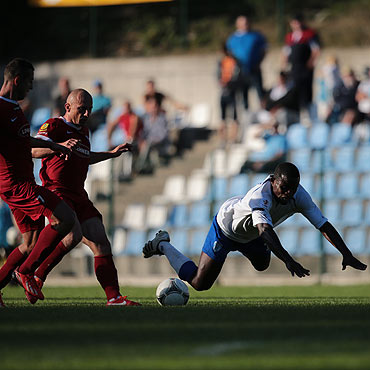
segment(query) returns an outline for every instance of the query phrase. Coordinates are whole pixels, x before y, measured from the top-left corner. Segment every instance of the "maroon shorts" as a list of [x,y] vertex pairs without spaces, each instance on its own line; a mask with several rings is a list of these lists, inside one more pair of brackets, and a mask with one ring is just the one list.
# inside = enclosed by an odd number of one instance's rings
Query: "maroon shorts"
[[7,203],[12,212],[19,229],[22,234],[26,232],[41,229],[44,227],[45,223],[44,217],[48,217],[49,221],[54,210],[61,200],[57,195],[47,189],[32,182],[25,182],[16,185],[10,190],[0,194],[2,200]]
[[86,192],[78,194],[70,192],[66,190],[62,189],[57,189],[53,191],[72,208],[75,212],[81,225],[85,221],[91,218],[98,217],[102,222],[102,216],[100,212],[96,209],[91,201],[90,201]]

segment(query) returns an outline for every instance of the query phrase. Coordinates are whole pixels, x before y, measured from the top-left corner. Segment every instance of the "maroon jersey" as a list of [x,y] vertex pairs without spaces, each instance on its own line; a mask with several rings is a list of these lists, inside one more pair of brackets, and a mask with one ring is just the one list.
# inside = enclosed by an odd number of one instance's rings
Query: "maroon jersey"
[[17,102],[0,96],[0,123],[1,127],[0,142],[0,194],[10,190],[17,184],[21,182],[28,181],[34,182],[33,167],[30,139],[30,126],[21,109]]
[[89,132],[88,128],[68,122],[63,117],[50,119],[41,126],[36,137],[42,139],[50,140],[57,143],[61,143],[73,138],[80,141],[79,146],[72,153],[67,161],[64,155],[60,154],[55,154],[48,156],[42,160],[42,166],[40,172],[40,177],[44,186],[52,190],[66,190],[74,193],[85,194],[84,187],[84,183],[87,176],[90,158],[90,147]]

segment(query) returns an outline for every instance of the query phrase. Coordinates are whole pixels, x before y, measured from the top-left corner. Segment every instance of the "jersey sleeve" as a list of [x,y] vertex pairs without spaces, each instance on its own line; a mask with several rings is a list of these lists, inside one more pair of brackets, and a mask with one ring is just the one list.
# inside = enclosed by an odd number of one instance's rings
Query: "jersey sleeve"
[[271,199],[269,199],[268,195],[264,193],[257,190],[249,200],[249,206],[252,212],[252,216],[253,226],[255,227],[259,224],[266,223],[273,226],[272,219],[269,211],[271,207]]
[[296,200],[297,202],[297,209],[303,216],[307,218],[310,223],[318,229],[322,226],[328,221],[326,217],[324,217],[321,211],[313,201],[311,197],[307,191],[300,185],[299,186],[298,191],[299,193]]
[[41,126],[36,136],[36,138],[49,141],[58,142],[58,130],[57,125],[56,125],[54,120],[48,120]]

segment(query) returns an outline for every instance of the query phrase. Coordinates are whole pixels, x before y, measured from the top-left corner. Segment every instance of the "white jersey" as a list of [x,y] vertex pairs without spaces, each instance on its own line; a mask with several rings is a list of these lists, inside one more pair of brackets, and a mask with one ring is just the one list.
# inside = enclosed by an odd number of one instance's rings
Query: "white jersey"
[[259,235],[257,227],[258,224],[265,223],[275,227],[291,216],[295,213],[300,213],[308,219],[313,226],[320,228],[327,220],[313,201],[311,197],[305,189],[299,184],[296,192],[286,205],[279,203],[273,194],[270,180],[272,176],[268,176],[262,183],[255,185],[245,196],[237,196],[229,199],[223,203],[217,215],[217,222],[224,234],[231,240],[241,243],[246,243],[258,237]]

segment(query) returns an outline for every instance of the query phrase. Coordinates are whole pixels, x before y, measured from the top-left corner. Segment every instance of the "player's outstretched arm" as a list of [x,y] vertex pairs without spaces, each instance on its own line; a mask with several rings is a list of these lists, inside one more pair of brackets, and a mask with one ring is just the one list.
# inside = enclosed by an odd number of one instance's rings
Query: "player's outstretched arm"
[[43,158],[49,155],[56,153],[61,153],[65,155],[66,159],[70,156],[72,150],[78,146],[78,139],[70,139],[65,142],[61,143],[56,143],[50,140],[45,140],[31,137],[32,157],[35,158]]
[[310,271],[306,269],[292,258],[288,252],[282,246],[278,237],[271,226],[268,224],[257,224],[257,226],[259,233],[262,238],[266,243],[272,252],[280,259],[284,262],[288,270],[291,272],[292,276],[296,275],[301,278],[310,275]]
[[330,222],[327,222],[319,229],[325,238],[341,253],[343,257],[342,264],[342,270],[345,270],[348,265],[356,269],[361,270],[366,270],[367,266],[354,257],[349,249],[335,228]]
[[105,152],[90,152],[90,164],[94,164],[111,158],[115,158],[121,155],[121,154],[132,150],[132,145],[128,143],[124,143],[117,146],[113,149],[109,151]]

